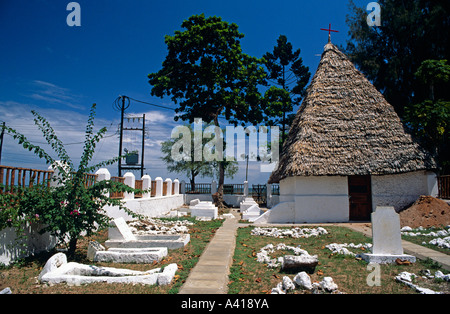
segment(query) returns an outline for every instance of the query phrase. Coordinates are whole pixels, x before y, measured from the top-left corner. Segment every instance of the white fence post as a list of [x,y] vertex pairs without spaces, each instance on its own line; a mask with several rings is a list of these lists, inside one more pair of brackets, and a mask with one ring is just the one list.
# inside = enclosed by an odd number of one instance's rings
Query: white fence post
[[171,196],[172,194],[172,180],[169,178],[168,177],[165,181],[167,186],[166,191],[166,196]]
[[63,186],[64,184],[64,177],[60,174],[60,170],[58,167],[58,165],[67,172],[71,170],[70,169],[69,167],[65,162],[58,160],[48,167],[48,170],[52,170],[53,174],[51,175],[50,184],[51,187],[56,187]]
[[217,193],[217,183],[214,179],[211,184],[211,193],[212,195],[216,193]]
[[248,181],[244,181],[244,198],[247,197],[248,197],[249,191],[248,185]]
[[160,177],[158,177],[155,179],[156,183],[156,192],[155,197],[161,197],[163,192],[163,179]]
[[[151,177],[148,175],[144,175],[142,178],[143,183],[142,184],[142,189],[145,190],[149,190],[147,189],[151,188]],[[151,197],[151,193],[147,192],[145,193],[143,193],[142,198],[149,198]]]
[[179,194],[180,188],[180,184],[178,179],[175,179],[174,182],[174,195],[179,195],[180,193]]
[[[127,172],[124,176],[124,184],[132,188],[135,188],[135,177],[133,173],[129,172]],[[130,192],[124,192],[124,198],[125,200],[130,199],[134,199],[134,192],[128,193]]]
[[180,186],[180,194],[186,194],[186,182],[183,180],[182,179]]
[[[96,171],[97,178],[96,181],[99,182],[109,180],[111,179],[111,175],[108,169],[104,168],[100,168],[100,169]],[[111,196],[110,195],[109,191],[105,189],[105,190],[103,194],[107,197]]]

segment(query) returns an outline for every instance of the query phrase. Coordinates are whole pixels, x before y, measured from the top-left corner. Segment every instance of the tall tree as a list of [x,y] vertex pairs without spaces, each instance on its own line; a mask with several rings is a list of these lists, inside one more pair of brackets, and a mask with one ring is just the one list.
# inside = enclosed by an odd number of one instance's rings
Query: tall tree
[[447,60],[425,60],[419,68],[415,75],[429,90],[429,94],[428,98],[418,103],[408,105],[405,109],[405,118],[406,124],[416,136],[422,139],[423,145],[435,154],[441,173],[446,174],[450,172],[450,147],[447,142],[450,137],[450,99],[443,99],[437,96],[442,94],[441,89],[445,89],[448,85],[450,81],[450,65],[447,64]]
[[[220,127],[219,116],[225,116],[226,120],[235,125],[249,123],[257,124],[263,119],[263,112],[260,105],[261,96],[257,85],[265,83],[265,72],[261,61],[242,52],[240,41],[244,36],[238,29],[237,24],[224,22],[220,17],[207,17],[203,14],[195,15],[184,21],[181,26],[184,31],[176,31],[174,35],[165,37],[168,53],[162,65],[162,70],[148,75],[150,85],[152,85],[151,94],[159,97],[170,96],[173,102],[177,104],[175,121],[179,119],[192,123],[195,118],[201,118],[205,123],[213,122],[216,127]],[[224,162],[218,159],[219,167],[219,206],[223,205]]]
[[[183,174],[189,178],[192,190],[195,190],[196,178],[197,176],[204,177],[212,177],[217,176],[217,171],[218,165],[216,161],[207,161],[203,157],[201,161],[197,161],[192,157],[195,155],[194,130],[191,124],[186,124],[183,128],[179,129],[179,134],[175,134],[174,137],[162,143],[161,148],[163,155],[162,159],[166,164],[168,171]],[[224,173],[225,177],[232,177],[238,172],[237,162],[233,161],[228,162],[224,162]],[[205,138],[202,138],[202,149],[210,139]],[[176,137],[180,134],[182,134],[182,138]]]
[[293,105],[299,105],[306,91],[306,86],[309,81],[311,74],[308,67],[303,65],[303,61],[300,56],[301,50],[298,49],[294,51],[291,43],[287,41],[286,35],[280,35],[274,48],[272,53],[268,52],[264,55],[265,65],[268,71],[268,76],[269,82],[273,83],[272,87],[266,91],[265,95],[266,111],[267,116],[273,117],[273,124],[277,125],[281,125],[281,141],[284,143],[286,132],[292,122],[294,114],[289,117],[286,115],[293,110]]
[[[450,39],[448,32],[450,25],[450,1],[414,0],[404,1],[390,0],[378,0],[381,7],[381,27],[368,27],[367,22],[367,12],[365,7],[361,8],[356,6],[353,1],[349,1],[351,14],[347,16],[347,23],[350,28],[349,32],[350,38],[347,42],[346,52],[349,57],[395,108],[398,114],[403,117],[404,109],[406,105],[420,101],[429,94],[428,87],[425,87],[415,74],[423,61],[430,59],[440,60],[445,59],[450,60]],[[447,97],[450,93],[450,89],[441,90]]]

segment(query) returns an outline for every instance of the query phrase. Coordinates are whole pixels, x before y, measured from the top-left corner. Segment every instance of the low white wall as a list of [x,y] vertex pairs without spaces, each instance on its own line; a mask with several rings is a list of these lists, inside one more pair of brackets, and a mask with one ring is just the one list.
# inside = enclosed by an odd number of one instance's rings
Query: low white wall
[[47,233],[41,235],[37,232],[42,228],[38,225],[33,224],[32,226],[28,225],[25,229],[25,234],[24,238],[18,239],[15,230],[11,228],[7,228],[0,231],[0,264],[8,265],[15,260],[44,251],[50,250],[54,248],[57,242],[56,238]]
[[[239,207],[241,202],[245,199],[245,195],[232,195],[225,194],[223,197],[224,201],[229,205],[234,207],[237,208]],[[189,205],[191,200],[198,199],[201,201],[213,201],[212,195],[208,194],[185,194],[185,204]]]
[[[136,213],[142,215],[149,217],[158,217],[163,215],[167,213],[172,210],[176,209],[184,205],[184,195],[179,194],[175,195],[148,198],[136,199],[122,200],[124,206]],[[121,217],[128,221],[135,219],[129,215],[124,211],[117,206],[105,206],[104,208],[108,216],[115,219]]]
[[376,176],[372,176],[372,202],[373,208],[380,206],[393,206],[397,212],[398,211],[411,204],[417,200],[422,195],[429,195],[436,197],[438,193],[437,186],[437,178],[435,173],[422,171],[414,172],[392,175]]
[[[345,222],[349,220],[349,210],[348,187],[347,177],[341,176],[323,176],[319,177],[290,177],[280,182],[280,202],[295,202],[294,216],[289,219],[297,223],[314,223],[337,222]],[[275,206],[272,210],[277,210],[278,206]]]

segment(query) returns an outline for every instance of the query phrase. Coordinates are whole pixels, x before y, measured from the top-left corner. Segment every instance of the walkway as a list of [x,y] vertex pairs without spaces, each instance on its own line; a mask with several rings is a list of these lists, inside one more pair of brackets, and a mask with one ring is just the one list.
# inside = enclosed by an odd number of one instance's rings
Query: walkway
[[215,235],[205,249],[197,264],[192,270],[188,278],[180,290],[179,294],[226,294],[228,290],[228,276],[234,253],[236,232],[239,225],[238,222],[240,215],[233,210],[234,218],[227,218],[221,227],[216,231]]

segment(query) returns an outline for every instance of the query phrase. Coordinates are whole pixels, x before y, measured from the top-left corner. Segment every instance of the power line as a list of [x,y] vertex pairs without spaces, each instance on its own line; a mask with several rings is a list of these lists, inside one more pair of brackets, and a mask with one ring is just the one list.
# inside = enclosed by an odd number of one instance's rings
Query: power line
[[[146,101],[138,100],[128,96],[124,96],[122,97],[125,97],[136,102],[143,103],[141,104],[146,104],[150,106],[152,106],[163,109],[170,110],[175,112],[176,110],[176,109],[164,106],[151,103]],[[218,118],[223,119],[228,121],[225,116],[219,115]],[[116,103],[117,99],[120,99],[122,96],[118,96],[120,97],[116,99],[115,101]]]

